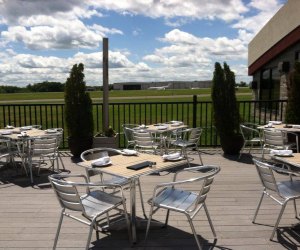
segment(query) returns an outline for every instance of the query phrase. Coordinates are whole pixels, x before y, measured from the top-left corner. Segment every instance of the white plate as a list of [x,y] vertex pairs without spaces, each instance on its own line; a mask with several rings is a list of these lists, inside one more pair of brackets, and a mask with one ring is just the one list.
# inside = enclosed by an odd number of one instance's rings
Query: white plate
[[55,129],[48,129],[44,131],[47,133],[56,133],[58,131]]
[[275,125],[279,125],[282,124],[282,121],[269,121],[269,123],[271,123]]
[[12,131],[8,130],[4,130],[0,132],[1,135],[8,135],[12,134]]
[[293,155],[293,151],[291,150],[271,150],[270,154],[272,155],[279,156],[283,156],[288,157],[286,156],[291,156]]
[[111,162],[113,161],[110,161],[106,163],[98,162],[96,161],[91,164],[93,167],[102,167],[107,166],[113,163]]
[[9,125],[8,126],[7,124],[6,129],[14,129],[16,127]]
[[29,136],[27,135],[18,134],[17,137],[21,138],[25,138]]
[[133,150],[123,149],[125,150],[121,151],[122,155],[124,155],[129,156],[136,155],[139,153],[135,150]]
[[184,158],[185,157],[181,156],[177,158],[166,158],[162,159],[165,161],[178,161],[184,159]]
[[32,126],[24,126],[19,129],[23,130],[31,130],[32,128]]
[[160,130],[165,130],[169,127],[167,126],[157,126],[157,129]]

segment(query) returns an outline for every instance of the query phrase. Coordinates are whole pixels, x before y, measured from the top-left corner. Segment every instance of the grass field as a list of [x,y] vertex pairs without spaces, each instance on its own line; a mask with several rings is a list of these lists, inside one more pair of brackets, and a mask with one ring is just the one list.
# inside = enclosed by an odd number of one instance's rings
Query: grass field
[[[206,88],[204,89],[193,89],[163,90],[143,90],[121,91],[109,91],[109,97],[111,102],[142,102],[157,101],[157,102],[169,100],[172,101],[190,101],[193,95],[197,95],[199,100],[205,101],[209,101],[211,100],[210,96],[211,92],[211,88]],[[0,94],[0,103],[24,103],[22,102],[31,103],[64,103],[64,92],[48,92],[46,93],[24,93]],[[240,88],[236,91],[238,100],[251,100],[252,96],[251,97],[252,91],[247,87],[243,88]],[[100,102],[102,99],[102,95],[103,95],[101,91],[93,91],[89,92],[94,102]]]

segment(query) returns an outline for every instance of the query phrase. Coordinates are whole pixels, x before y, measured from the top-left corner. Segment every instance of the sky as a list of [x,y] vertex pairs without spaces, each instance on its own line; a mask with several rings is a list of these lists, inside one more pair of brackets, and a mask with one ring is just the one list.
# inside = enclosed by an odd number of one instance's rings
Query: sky
[[0,0],[0,85],[7,85],[23,87],[27,85],[46,81],[65,82],[72,66],[77,63],[84,63],[86,85],[102,85],[102,41],[104,36],[109,39],[109,83],[119,82],[180,81],[199,81],[212,79],[215,62],[227,62],[236,75],[236,82],[244,81],[248,83],[252,80],[248,75],[248,44],[257,33],[262,28],[287,0]]

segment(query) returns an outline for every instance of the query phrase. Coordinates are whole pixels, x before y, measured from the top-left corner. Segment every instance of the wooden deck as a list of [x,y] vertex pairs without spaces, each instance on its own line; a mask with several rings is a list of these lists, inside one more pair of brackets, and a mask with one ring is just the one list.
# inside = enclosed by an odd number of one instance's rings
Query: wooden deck
[[[217,165],[221,166],[221,171],[216,178],[207,200],[207,204],[218,238],[214,241],[211,231],[203,211],[202,210],[194,220],[196,229],[204,249],[296,249],[300,247],[300,227],[295,225],[300,221],[295,218],[292,204],[288,204],[280,224],[280,230],[275,236],[274,241],[269,240],[275,221],[279,212],[280,206],[269,199],[265,199],[257,219],[258,224],[253,224],[252,220],[254,212],[261,194],[262,188],[255,168],[249,156],[245,155],[238,161],[237,157],[225,158],[220,150],[208,150],[203,153],[204,163]],[[56,198],[47,181],[47,172],[42,173],[40,177],[35,177],[36,185],[31,186],[27,177],[16,175],[14,170],[0,169],[0,249],[51,249],[58,223],[60,208]],[[97,241],[94,232],[90,249],[144,249],[148,250],[185,249],[196,249],[196,244],[187,221],[184,216],[170,213],[170,226],[166,228],[151,228],[147,243],[144,239],[145,228],[138,230],[138,242],[132,248],[128,241],[127,232],[123,230],[113,231],[107,234],[101,234],[101,239]],[[64,222],[58,243],[58,249],[84,249],[88,230],[86,226],[67,218]],[[152,175],[141,178],[144,196],[144,201],[150,198],[155,183],[171,180],[172,174],[162,176]],[[66,153],[63,159],[67,169],[74,173],[83,172],[83,169],[76,165]],[[164,221],[165,211],[159,211],[153,218],[159,221]],[[142,218],[140,202],[137,200],[137,215]],[[148,212],[149,206],[145,205]]]

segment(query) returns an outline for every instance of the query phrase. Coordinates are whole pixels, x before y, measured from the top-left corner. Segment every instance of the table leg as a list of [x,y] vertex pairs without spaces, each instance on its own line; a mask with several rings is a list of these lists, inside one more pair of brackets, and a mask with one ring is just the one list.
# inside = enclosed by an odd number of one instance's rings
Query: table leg
[[136,232],[136,179],[134,178],[133,177],[131,181],[130,194],[130,219],[132,238],[132,242],[135,243],[136,243],[137,239]]

